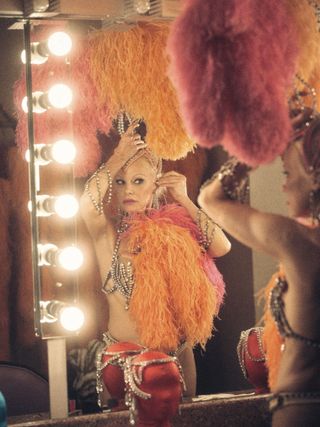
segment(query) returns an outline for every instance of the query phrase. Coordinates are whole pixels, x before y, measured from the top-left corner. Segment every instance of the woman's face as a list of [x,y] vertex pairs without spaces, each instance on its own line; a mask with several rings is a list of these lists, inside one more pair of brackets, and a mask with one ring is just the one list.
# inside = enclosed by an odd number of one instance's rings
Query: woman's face
[[156,173],[148,161],[143,156],[135,161],[125,170],[121,169],[116,175],[114,179],[114,189],[118,204],[121,210],[128,213],[142,212],[146,209],[151,207],[154,193],[156,189]]
[[288,207],[290,216],[295,217],[305,217],[310,215],[309,206],[309,195],[313,188],[313,179],[312,174],[308,173],[304,164],[303,159],[302,146],[300,140],[289,146],[282,158],[283,162],[284,172],[286,178],[283,189],[286,194]]

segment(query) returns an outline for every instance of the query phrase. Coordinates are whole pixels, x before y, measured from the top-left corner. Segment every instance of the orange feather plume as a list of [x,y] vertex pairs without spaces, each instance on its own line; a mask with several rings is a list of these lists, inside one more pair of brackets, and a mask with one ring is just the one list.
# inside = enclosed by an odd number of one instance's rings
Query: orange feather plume
[[130,304],[130,313],[137,326],[137,330],[142,344],[151,348],[164,351],[171,351],[176,349],[181,341],[186,340],[189,345],[193,346],[200,343],[203,347],[212,334],[213,324],[213,318],[217,313],[219,305],[216,290],[203,269],[201,261],[202,254],[200,246],[187,229],[172,223],[172,219],[160,218],[156,220],[146,216],[141,218],[131,220],[128,236],[128,243],[130,251],[137,252],[132,261],[135,273],[135,284]]

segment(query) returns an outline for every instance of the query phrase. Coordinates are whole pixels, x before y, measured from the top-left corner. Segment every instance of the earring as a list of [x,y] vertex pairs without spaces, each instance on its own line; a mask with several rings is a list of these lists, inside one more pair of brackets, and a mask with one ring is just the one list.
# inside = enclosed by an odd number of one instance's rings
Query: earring
[[312,225],[317,226],[320,224],[320,201],[315,199],[319,199],[320,191],[320,190],[316,191],[312,190],[309,194],[309,207],[312,220]]
[[155,209],[159,209],[162,204],[163,206],[164,198],[164,193],[163,189],[158,187],[155,191],[153,195],[151,207]]
[[153,196],[151,207],[151,208],[155,209],[159,209],[159,199],[157,193],[155,192]]

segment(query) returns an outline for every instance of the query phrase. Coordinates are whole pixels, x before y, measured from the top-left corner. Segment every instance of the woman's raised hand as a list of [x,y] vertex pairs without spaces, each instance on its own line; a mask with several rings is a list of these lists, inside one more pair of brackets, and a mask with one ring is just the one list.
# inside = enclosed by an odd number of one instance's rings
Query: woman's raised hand
[[139,119],[133,121],[127,129],[121,136],[120,142],[115,150],[115,154],[125,162],[126,161],[135,155],[138,150],[143,149],[147,147],[147,143],[143,140],[137,130],[140,124]]
[[187,189],[187,184],[186,177],[179,173],[174,171],[170,171],[163,174],[157,179],[157,183],[159,187],[165,187],[168,191],[175,201],[180,203],[188,198]]

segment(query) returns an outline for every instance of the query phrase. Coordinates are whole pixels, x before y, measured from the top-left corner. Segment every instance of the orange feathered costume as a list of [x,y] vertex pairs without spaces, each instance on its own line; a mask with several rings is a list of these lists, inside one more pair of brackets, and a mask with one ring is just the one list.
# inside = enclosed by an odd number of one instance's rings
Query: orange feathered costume
[[135,284],[130,303],[130,315],[135,322],[142,344],[150,348],[162,350],[166,352],[176,350],[179,344],[184,340],[191,346],[198,344],[204,346],[212,334],[214,316],[218,314],[224,288],[222,277],[216,268],[213,261],[208,263],[207,255],[203,252],[197,238],[199,231],[196,225],[188,215],[184,208],[174,205],[168,205],[159,210],[152,210],[146,215],[136,215],[129,219],[129,229],[125,234],[128,240],[129,250],[136,254],[132,259],[135,275]]

